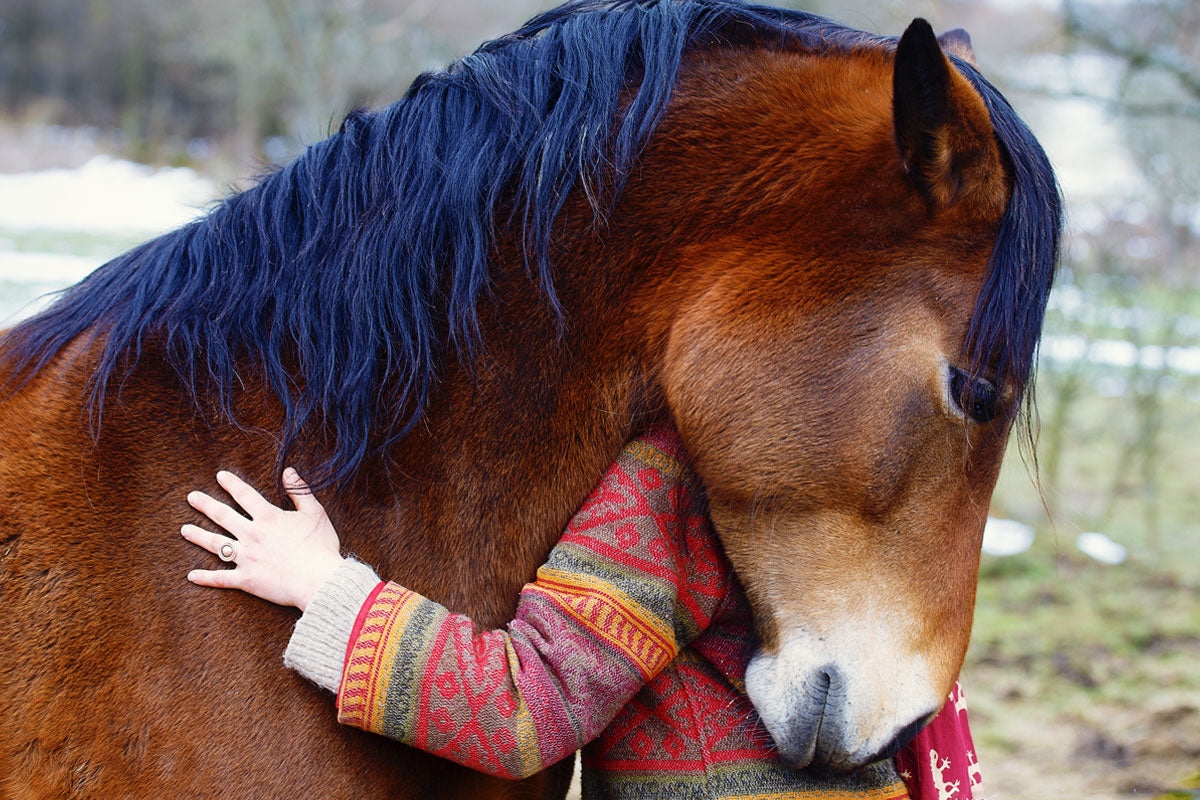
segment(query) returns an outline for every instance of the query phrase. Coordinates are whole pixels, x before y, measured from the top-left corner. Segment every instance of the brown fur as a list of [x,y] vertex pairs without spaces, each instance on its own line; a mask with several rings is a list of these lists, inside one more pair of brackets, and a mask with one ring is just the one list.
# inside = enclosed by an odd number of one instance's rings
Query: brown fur
[[[705,482],[720,534],[756,606],[768,646],[779,616],[829,596],[853,599],[856,580],[887,581],[925,623],[925,647],[940,664],[947,689],[961,662],[969,627],[983,517],[1008,423],[973,429],[941,412],[928,347],[957,358],[1008,187],[979,99],[959,78],[953,98],[964,124],[943,132],[946,158],[928,173],[948,186],[933,209],[905,178],[892,130],[890,53],[821,57],[775,52],[729,52],[691,57],[669,113],[601,239],[586,229],[591,214],[581,197],[570,201],[555,244],[569,326],[561,342],[540,297],[530,289],[511,242],[504,244],[478,364],[449,363],[424,425],[391,452],[387,473],[377,464],[338,497],[323,497],[347,548],[392,577],[489,627],[502,624],[576,507],[628,438],[657,419],[674,418]],[[162,361],[145,354],[93,444],[85,430],[80,397],[91,369],[87,355],[60,359],[0,410],[0,797],[24,800],[75,797],[561,797],[569,765],[515,785],[492,780],[405,747],[336,725],[330,697],[285,670],[279,658],[296,614],[246,596],[194,587],[183,578],[189,568],[215,564],[176,534],[181,522],[201,522],[183,501],[188,488],[216,491],[214,471],[231,468],[261,486],[274,484],[272,439],[205,424],[191,413]],[[761,522],[806,519],[812,535],[773,541]],[[775,576],[803,563],[807,582],[785,597]]]

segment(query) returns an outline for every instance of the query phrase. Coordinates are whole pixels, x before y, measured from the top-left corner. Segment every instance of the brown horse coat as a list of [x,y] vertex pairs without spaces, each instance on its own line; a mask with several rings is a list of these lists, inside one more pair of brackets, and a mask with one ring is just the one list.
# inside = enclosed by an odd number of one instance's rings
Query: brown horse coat
[[[821,55],[796,47],[702,47],[687,55],[669,108],[599,235],[585,194],[570,195],[555,233],[556,288],[569,322],[565,329],[530,283],[513,233],[499,231],[492,260],[493,297],[480,305],[481,347],[470,364],[448,357],[418,427],[383,456],[373,457],[339,492],[322,496],[347,549],[402,583],[487,626],[500,626],[574,510],[627,439],[667,416],[679,426],[710,494],[715,522],[763,622],[764,653],[784,660],[791,620],[828,613],[833,627],[877,603],[855,571],[891,588],[897,652],[927,659],[928,672],[896,691],[914,693],[909,717],[888,722],[878,749],[949,689],[966,646],[982,523],[1012,412],[988,427],[968,421],[947,388],[946,361],[964,363],[964,342],[1012,185],[982,100],[944,58],[940,106],[894,115],[894,49],[870,42],[857,50]],[[175,533],[183,521],[202,522],[183,502],[186,488],[220,492],[211,476],[224,467],[261,486],[276,482],[275,444],[282,413],[249,368],[234,399],[242,431],[192,407],[154,339],[108,401],[98,439],[88,433],[85,390],[104,340],[77,339],[0,407],[0,797],[24,800],[75,797],[555,797],[563,794],[570,765],[513,785],[485,778],[416,751],[337,726],[329,697],[284,669],[279,658],[296,614],[243,595],[202,590],[183,578],[203,557]],[[854,756],[834,743],[828,764]],[[942,586],[939,596],[918,596],[917,586]],[[862,723],[850,710],[844,728]]]

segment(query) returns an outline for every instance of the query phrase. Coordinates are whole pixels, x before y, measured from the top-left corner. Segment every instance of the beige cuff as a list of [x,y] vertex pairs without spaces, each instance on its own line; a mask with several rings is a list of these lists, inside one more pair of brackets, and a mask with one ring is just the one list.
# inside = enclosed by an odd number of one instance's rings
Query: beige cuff
[[354,625],[360,610],[370,594],[380,582],[378,575],[368,566],[348,557],[315,592],[305,611],[297,622],[283,657],[285,665],[319,686],[336,693],[340,685],[346,652]]

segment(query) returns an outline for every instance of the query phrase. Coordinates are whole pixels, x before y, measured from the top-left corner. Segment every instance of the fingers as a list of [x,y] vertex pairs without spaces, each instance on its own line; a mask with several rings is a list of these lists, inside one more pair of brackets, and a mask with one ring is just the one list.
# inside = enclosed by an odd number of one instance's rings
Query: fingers
[[[187,576],[189,581],[198,585],[217,588],[244,589],[245,574],[242,570],[236,569],[236,564],[234,569],[210,570],[191,570]],[[184,538],[210,552],[216,555],[223,544],[235,542],[230,538],[201,529],[197,526],[188,524],[180,529]]]
[[248,531],[249,521],[229,506],[200,491],[193,491],[188,494],[187,499],[190,505],[226,530],[236,535],[244,534]]
[[306,515],[323,514],[324,509],[295,469],[289,467],[283,471],[283,481],[284,487],[295,506],[296,510]]
[[243,589],[244,572],[238,569],[230,570],[192,570],[187,577],[189,581],[198,585],[217,588],[238,589]]
[[[235,564],[233,569],[207,570],[191,570],[187,576],[188,580],[197,585],[216,588],[247,590],[247,582],[246,573]],[[237,546],[235,540],[203,529],[190,524],[181,527],[181,533],[185,539],[216,555],[223,544],[230,544]]]
[[279,509],[262,497],[260,493],[234,473],[223,470],[217,473],[217,481],[251,518],[257,518]]
[[229,543],[236,543],[233,539],[208,531],[191,524],[186,524],[181,527],[181,534],[185,539],[215,555],[219,555],[219,551],[222,545]]

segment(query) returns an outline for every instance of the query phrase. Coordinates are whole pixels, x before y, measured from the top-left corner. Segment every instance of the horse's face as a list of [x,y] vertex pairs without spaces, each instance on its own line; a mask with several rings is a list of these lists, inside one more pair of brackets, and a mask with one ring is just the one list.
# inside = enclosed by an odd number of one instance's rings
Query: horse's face
[[[950,67],[931,36],[913,27],[902,41],[896,61],[894,121],[891,80],[872,90],[884,97],[883,108],[860,107],[857,138],[846,144],[812,133],[825,164],[839,164],[845,173],[812,179],[798,195],[795,225],[707,244],[687,256],[700,278],[695,297],[671,327],[663,383],[669,404],[708,491],[712,519],[753,605],[762,643],[747,672],[747,691],[788,762],[837,770],[856,768],[896,749],[944,704],[962,662],[970,631],[982,530],[1012,415],[1011,396],[979,387],[972,402],[965,391],[964,340],[1010,185],[985,110],[970,86]],[[941,64],[945,82],[914,108],[907,97],[928,87],[927,64]],[[853,198],[822,195],[816,180],[853,181]],[[798,175],[812,175],[812,164],[801,164]]]

